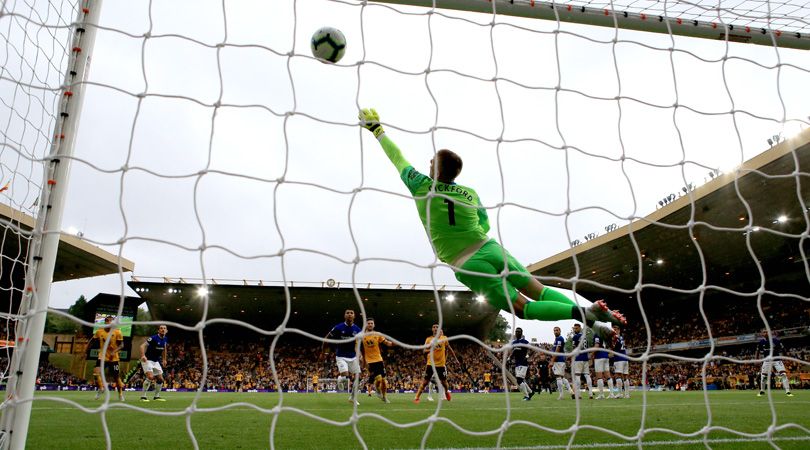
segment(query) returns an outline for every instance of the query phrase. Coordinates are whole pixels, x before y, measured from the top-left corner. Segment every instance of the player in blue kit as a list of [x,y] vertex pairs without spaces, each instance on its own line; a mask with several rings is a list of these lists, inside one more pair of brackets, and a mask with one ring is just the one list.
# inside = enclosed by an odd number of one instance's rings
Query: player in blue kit
[[553,356],[552,372],[556,378],[557,390],[559,394],[558,400],[562,400],[565,390],[571,391],[571,388],[567,379],[565,376],[566,360],[565,356],[563,354],[565,351],[565,340],[561,335],[561,329],[555,326],[553,330],[555,337],[553,345],[553,352],[560,353],[557,355]]
[[612,398],[630,398],[629,389],[629,380],[628,376],[629,372],[629,362],[626,356],[627,352],[624,339],[621,333],[620,327],[614,326],[614,332],[613,351],[616,353],[613,358],[614,373],[616,377],[616,393]]
[[784,352],[784,347],[781,341],[777,336],[775,331],[773,331],[771,340],[769,345],[767,330],[763,330],[762,335],[758,342],[755,359],[767,358],[772,350],[773,354],[773,359],[767,359],[763,362],[761,370],[760,390],[757,396],[760,397],[764,395],[765,387],[769,387],[769,376],[772,371],[777,373],[787,396],[792,397],[793,395],[790,390],[789,382],[783,362],[777,358],[781,357]]
[[[529,401],[535,393],[525,381],[527,376],[529,363],[527,358],[528,352],[528,347],[516,347],[511,350],[511,357],[513,361],[515,374],[520,390],[524,395],[523,401]],[[522,328],[519,327],[515,329],[515,338],[512,342],[512,346],[523,345],[529,346],[529,342],[524,338]]]
[[[360,365],[357,352],[355,336],[361,333],[360,327],[354,324],[355,312],[351,308],[344,311],[344,321],[334,326],[327,335],[325,339],[346,340],[350,341],[331,345],[335,352],[339,376],[337,382],[337,390],[346,389],[350,391],[349,401],[359,405],[357,398],[357,386],[358,382],[357,378],[360,373]],[[319,360],[323,358],[327,344],[328,343],[324,342]],[[352,377],[350,381],[349,373]]]
[[154,401],[166,401],[159,395],[164,384],[163,369],[166,365],[167,355],[167,325],[160,325],[157,334],[148,337],[144,343],[140,346],[141,352],[141,366],[145,375],[142,394],[140,400],[144,402],[148,402],[147,393],[153,383],[155,388]]
[[609,395],[612,396],[613,388],[613,380],[610,375],[609,354],[607,350],[609,344],[604,339],[599,336],[594,336],[594,347],[598,348],[594,355],[594,369],[597,380],[597,389],[598,395],[594,398],[599,399],[605,399],[604,395],[605,381],[607,381]]
[[582,351],[582,353],[577,354],[572,362],[573,376],[574,398],[580,398],[580,378],[584,377],[589,398],[593,400],[592,381],[590,375],[590,361],[591,353],[584,351],[587,347],[585,334],[580,324],[574,324],[573,329],[574,333],[571,338],[573,342],[573,347]]

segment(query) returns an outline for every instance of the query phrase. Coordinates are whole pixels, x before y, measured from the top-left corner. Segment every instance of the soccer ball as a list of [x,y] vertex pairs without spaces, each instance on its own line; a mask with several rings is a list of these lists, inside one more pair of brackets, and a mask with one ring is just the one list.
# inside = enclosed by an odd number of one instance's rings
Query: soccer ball
[[342,58],[345,52],[346,45],[346,41],[345,37],[341,31],[332,27],[322,27],[313,34],[311,40],[311,49],[313,56],[324,62],[336,63]]

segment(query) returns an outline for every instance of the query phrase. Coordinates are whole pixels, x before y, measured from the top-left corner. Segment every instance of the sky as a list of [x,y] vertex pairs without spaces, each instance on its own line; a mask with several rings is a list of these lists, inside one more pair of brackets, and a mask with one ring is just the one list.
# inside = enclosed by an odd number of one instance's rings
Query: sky
[[[438,266],[407,190],[372,136],[357,126],[358,107],[376,107],[388,134],[417,169],[425,172],[436,149],[451,148],[465,160],[458,182],[476,188],[491,219],[492,235],[526,266],[567,249],[572,241],[654,211],[658,201],[688,183],[702,184],[710,169],[729,169],[769,148],[766,139],[778,133],[792,134],[808,124],[810,65],[803,51],[508,17],[443,10],[429,16],[424,8],[320,0],[227,2],[226,1],[104,2],[83,103],[62,228],[135,263],[137,276],[316,282],[331,278],[343,282],[457,285],[450,268]],[[50,306],[66,308],[81,295],[122,292],[121,279],[116,275],[54,284]],[[338,27],[348,39],[347,53],[338,64],[321,63],[310,56],[309,35],[322,26]],[[19,171],[7,195],[9,202],[30,207],[42,174],[34,167]],[[59,86],[58,73],[30,78],[28,67],[9,65],[8,73],[38,85]],[[549,342],[553,324],[517,321],[527,336]],[[24,158],[7,148],[0,155],[4,175]],[[15,131],[33,146],[36,134],[16,130],[7,124],[6,136]],[[8,100],[18,87],[3,80],[0,93]],[[13,123],[4,110],[0,123]]]

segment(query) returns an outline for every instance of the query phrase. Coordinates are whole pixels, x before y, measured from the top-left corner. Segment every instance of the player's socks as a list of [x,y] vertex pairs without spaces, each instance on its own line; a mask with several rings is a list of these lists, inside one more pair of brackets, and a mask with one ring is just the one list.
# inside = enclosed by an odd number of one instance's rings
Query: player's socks
[[573,390],[572,394],[576,397],[580,397],[580,376],[575,376],[573,382]]
[[155,393],[154,398],[156,399],[160,398],[160,394],[163,384],[163,383],[158,382],[156,383],[155,384]]
[[[347,379],[346,377],[342,376],[338,376],[337,381],[337,387],[338,391],[343,390],[346,385]],[[348,386],[344,389],[348,390]]]
[[613,397],[614,395],[614,385],[613,378],[608,378],[608,385],[609,393],[609,397]]
[[571,391],[572,391],[571,383],[565,378],[563,378],[563,383],[566,390]]
[[598,398],[604,398],[604,381],[601,377],[597,381],[597,386]]
[[147,378],[147,379],[144,380],[143,387],[143,394],[141,394],[145,397],[147,394],[147,393],[151,386],[152,382],[151,380]]
[[559,395],[559,399],[561,399],[563,398],[564,392],[563,379],[559,378],[556,379],[557,384],[557,388]]
[[538,299],[540,301],[551,301],[569,305],[570,306],[576,305],[575,301],[569,298],[564,294],[554,289],[548,287],[544,287]]
[[768,386],[768,379],[766,374],[761,374],[761,380],[760,387],[760,391],[765,391],[767,386]]
[[577,317],[572,313],[577,309],[569,304],[562,303],[554,301],[532,301],[523,306],[523,315],[525,319],[529,319],[545,321],[551,321],[572,319]]
[[585,374],[584,377],[585,377],[586,385],[587,390],[589,397],[593,397],[592,382],[592,380],[589,374]]
[[618,377],[616,381],[616,385],[617,389],[616,397],[619,398],[623,396],[623,381],[621,377]]
[[786,373],[782,373],[781,375],[782,383],[783,388],[787,394],[790,394],[789,380]]

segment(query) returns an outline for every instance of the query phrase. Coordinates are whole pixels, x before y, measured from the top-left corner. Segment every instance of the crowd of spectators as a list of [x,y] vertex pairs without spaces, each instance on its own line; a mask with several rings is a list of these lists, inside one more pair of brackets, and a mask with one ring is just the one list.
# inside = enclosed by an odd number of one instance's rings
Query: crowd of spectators
[[54,366],[46,361],[41,361],[38,370],[37,384],[56,384],[62,386],[77,386],[85,384],[86,380],[76,377],[69,373],[61,369]]
[[[237,373],[243,378],[241,389],[304,391],[310,389],[313,375],[317,375],[321,380],[335,379],[338,375],[333,355],[329,354],[320,359],[321,343],[313,341],[301,341],[276,345],[273,360],[278,382],[274,377],[269,356],[269,343],[214,344],[206,348],[207,372],[205,388],[212,390],[236,390]],[[500,389],[503,385],[499,351],[490,352],[475,343],[456,341],[452,344],[456,357],[448,354],[447,365],[449,386],[455,390],[482,389],[485,372],[490,374],[493,387]],[[641,385],[644,378],[648,387],[671,389],[702,389],[703,383],[702,375],[704,363],[657,358],[648,360],[646,365],[632,361],[630,378],[635,386]],[[202,379],[203,358],[199,348],[190,343],[194,341],[175,340],[170,347],[166,375],[168,388],[197,389]],[[421,381],[426,362],[424,351],[393,347],[383,350],[390,389],[401,391],[415,390]],[[717,388],[752,388],[757,382],[761,363],[736,363],[715,358],[707,361],[705,368],[708,384],[715,384]],[[715,356],[744,360],[754,359],[755,346],[751,344],[731,348],[716,348]],[[799,339],[803,344],[792,346],[788,344],[786,355],[802,361],[810,361],[810,350],[805,339]],[[797,386],[803,382],[798,377],[799,372],[810,372],[810,365],[786,360],[785,365]],[[536,375],[536,362],[542,352],[531,352],[531,374]],[[538,348],[549,351],[551,344],[538,344]],[[139,377],[135,377],[130,384],[135,387],[140,385]]]
[[[766,327],[760,316],[755,298],[747,299],[734,298],[726,300],[714,299],[704,301],[703,310],[710,326],[705,322],[697,303],[672,305],[663,300],[654,305],[645,304],[646,318],[649,324],[650,339],[651,345],[656,345],[701,340],[709,337],[709,326],[713,337],[734,336],[759,332]],[[797,327],[807,327],[810,322],[810,308],[802,301],[782,301],[777,304],[763,299],[762,310],[772,329],[781,329]],[[638,326],[628,327],[623,333],[630,346],[644,346],[648,340],[646,328],[640,311],[628,308],[625,312],[629,321]],[[676,307],[680,314],[653,314],[650,312],[671,310]],[[753,318],[750,320],[739,320],[740,317]]]

